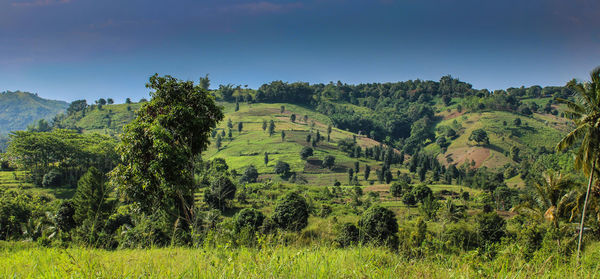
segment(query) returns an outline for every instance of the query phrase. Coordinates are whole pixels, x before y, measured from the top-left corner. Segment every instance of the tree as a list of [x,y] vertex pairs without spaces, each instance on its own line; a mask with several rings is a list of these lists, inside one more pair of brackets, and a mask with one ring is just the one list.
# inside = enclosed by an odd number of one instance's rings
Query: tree
[[385,169],[387,170],[385,171],[384,176],[386,184],[389,184],[392,180],[393,179],[391,171],[389,169]]
[[264,154],[264,161],[265,165],[267,165],[269,161],[268,153],[266,151]]
[[311,142],[311,136],[312,138],[311,134],[307,134],[306,138],[306,142],[309,143]]
[[203,77],[200,77],[199,80],[199,87],[207,91],[208,91],[209,87],[210,87],[210,83],[209,74],[207,74]]
[[309,115],[304,115],[303,118],[304,122],[307,123],[309,117],[307,116]]
[[114,100],[112,98],[108,98],[107,100],[107,104],[114,104]]
[[413,195],[414,193],[415,199],[419,202],[423,202],[426,198],[434,196],[433,195],[432,189],[425,185],[419,185],[412,190]]
[[403,190],[402,182],[395,182],[390,186],[390,190],[389,191],[392,196],[397,198],[401,196],[402,196]]
[[219,134],[216,139],[215,144],[218,150],[220,150],[222,146],[222,138],[220,134]]
[[395,250],[398,246],[398,236],[397,238],[398,227],[397,220],[394,213],[390,210],[377,205],[371,207],[363,213],[358,223],[358,226],[362,235],[362,241],[366,243],[370,243],[377,245],[387,246]]
[[243,129],[243,122],[238,122],[238,128],[237,126],[238,130],[238,133],[241,133]]
[[285,106],[283,105],[281,105],[280,109],[280,113],[284,113],[285,111]]
[[300,152],[300,155],[303,160],[305,160],[309,157],[313,155],[313,149],[310,147],[303,147]]
[[354,175],[354,170],[352,168],[348,168],[348,180],[350,185],[352,183],[352,179]]
[[534,191],[529,195],[524,196],[524,200],[520,205],[516,206],[514,210],[521,213],[526,214],[538,220],[547,220],[551,221],[557,230],[559,227],[559,218],[567,212],[570,205],[570,198],[574,193],[569,191],[576,183],[574,179],[559,172],[549,170],[542,174],[541,178],[537,179],[532,183]]
[[335,162],[335,157],[330,155],[326,155],[328,156],[325,156],[322,162],[322,167],[331,169],[334,166]]
[[233,128],[233,124],[231,120],[232,119],[228,119],[227,126],[230,130],[231,129]]
[[350,223],[345,223],[341,225],[342,226],[338,229],[335,241],[341,247],[346,247],[357,244],[359,240],[360,234],[359,230],[354,224]]
[[275,124],[273,120],[270,120],[268,130],[270,136],[272,136],[274,134],[275,128]]
[[477,129],[473,131],[469,137],[470,142],[471,141],[475,141],[478,144],[489,144],[489,138],[485,130],[481,129]]
[[557,146],[557,150],[561,151],[573,146],[578,143],[582,143],[581,144],[576,154],[575,165],[577,169],[581,169],[589,178],[585,201],[583,207],[579,235],[577,257],[579,257],[583,232],[583,228],[588,200],[594,179],[594,174],[600,175],[598,164],[600,159],[600,67],[596,67],[591,73],[591,82],[579,83],[573,80],[568,83],[567,87],[574,91],[576,95],[575,101],[558,98],[556,100],[567,105],[568,109],[565,113],[565,117],[573,121],[576,127],[560,141]]
[[365,180],[368,180],[371,170],[371,167],[368,165],[365,166],[364,176]]
[[263,213],[255,209],[251,208],[245,208],[240,211],[234,216],[234,231],[239,232],[245,229],[249,229],[253,232],[257,231],[263,223],[265,219],[265,217]]
[[514,125],[518,127],[518,125],[519,127],[522,123],[521,119],[517,117],[513,122]]
[[358,174],[360,169],[360,165],[359,161],[355,161],[354,164],[354,171],[357,175]]
[[234,183],[226,176],[221,174],[211,180],[209,188],[205,190],[204,197],[205,202],[213,208],[218,209],[222,211],[226,208],[227,201],[232,200],[235,196],[236,191],[236,187]]
[[282,129],[281,133],[281,137],[282,143],[285,139],[286,134],[285,133]]
[[296,118],[296,115],[295,114],[291,114],[290,118],[291,122],[295,122]]
[[228,129],[228,137],[231,142],[233,136],[232,129]]
[[309,208],[305,199],[296,192],[287,193],[276,205],[272,218],[278,226],[282,229],[290,231],[300,231],[307,226],[308,222]]
[[109,210],[108,198],[110,190],[105,183],[105,176],[97,169],[91,166],[86,173],[81,178],[78,183],[77,189],[73,198],[73,204],[75,211],[73,217],[77,224],[82,224],[86,221],[90,221],[91,229],[93,230],[97,229],[100,222],[106,217]]
[[520,160],[519,156],[520,150],[517,146],[512,146],[510,152],[512,161],[519,162]]
[[235,110],[234,109],[235,112],[239,111],[239,103],[236,99]]
[[278,161],[275,166],[275,173],[285,177],[286,176],[289,174],[290,170],[290,165],[287,163],[283,161]]
[[242,176],[240,179],[240,182],[245,183],[253,183],[257,181],[259,173],[258,172],[256,168],[252,165],[251,165],[247,167]]
[[263,121],[262,127],[263,131],[266,131],[267,126],[267,122],[268,121],[264,120]]
[[126,98],[125,103],[127,104],[131,104],[132,102],[130,98]]
[[72,201],[67,200],[62,202],[59,207],[56,214],[55,219],[56,224],[59,230],[67,232],[76,227],[76,223],[74,219],[75,211],[75,207]]
[[126,125],[117,149],[121,156],[121,163],[110,173],[110,183],[117,186],[124,202],[139,204],[142,212],[152,216],[162,211],[168,223],[173,224],[178,220],[184,221],[182,228],[188,228],[192,220],[194,201],[194,194],[197,188],[194,179],[194,159],[208,147],[210,133],[224,117],[220,107],[216,105],[212,96],[205,90],[189,81],[181,81],[169,76],[161,77],[155,74],[146,86],[153,90],[151,101],[144,103],[137,112],[137,117],[130,124]]
[[481,213],[476,216],[476,232],[482,244],[487,244],[499,242],[506,233],[506,221],[503,219],[495,212],[485,212]]

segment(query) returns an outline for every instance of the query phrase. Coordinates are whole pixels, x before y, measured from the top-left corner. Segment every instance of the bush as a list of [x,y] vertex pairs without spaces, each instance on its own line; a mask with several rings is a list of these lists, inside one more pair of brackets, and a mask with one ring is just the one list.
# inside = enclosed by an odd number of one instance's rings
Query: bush
[[259,173],[258,172],[256,168],[252,165],[251,165],[249,166],[248,166],[240,179],[240,182],[243,183],[253,183],[257,181]]
[[434,195],[431,189],[427,186],[423,185],[418,185],[420,186],[415,187],[412,191],[417,202],[422,202],[427,198]]
[[487,244],[500,242],[501,238],[505,236],[506,226],[505,220],[500,217],[496,212],[479,213],[476,218],[477,225],[477,229],[476,231],[481,244]]
[[233,199],[235,196],[236,191],[236,187],[231,180],[227,177],[223,175],[213,179],[210,183],[210,187],[205,191],[204,200],[208,204],[213,208],[223,210],[226,208],[227,201]]
[[42,185],[44,187],[55,187],[60,186],[62,179],[62,175],[60,171],[55,169],[52,169],[47,173],[43,176]]
[[265,218],[264,214],[256,209],[250,208],[245,208],[240,211],[235,215],[234,220],[234,228],[235,232],[239,232],[243,229],[248,229],[253,232],[258,230],[262,225]]
[[329,168],[331,169],[335,164],[335,157],[330,155],[326,155],[328,156],[325,156],[322,163],[322,167],[325,168]]
[[389,247],[396,250],[398,246],[398,236],[397,238],[398,226],[397,221],[394,213],[390,210],[377,205],[365,211],[358,222],[358,226],[361,232],[362,242],[369,243],[376,245],[380,245]]
[[55,217],[55,221],[57,226],[59,230],[67,232],[74,228],[76,225],[74,218],[75,211],[75,207],[71,201],[63,201],[60,205]]
[[280,228],[290,231],[300,231],[307,226],[308,222],[309,209],[306,200],[296,192],[293,192],[286,195],[280,200],[275,208],[272,218],[278,226]]
[[286,176],[289,174],[290,170],[290,165],[287,163],[282,161],[278,161],[275,166],[275,173],[280,175],[282,176]]
[[417,202],[416,198],[412,191],[410,192],[406,192],[403,196],[402,202],[406,205],[410,206],[414,206]]
[[335,240],[336,243],[341,247],[346,247],[357,244],[359,240],[359,230],[354,224],[350,223],[344,223],[338,228],[337,233]]
[[390,194],[394,197],[398,197],[402,196],[403,189],[405,188],[401,183],[403,182],[394,182],[390,187]]
[[301,151],[300,150],[300,155],[303,160],[305,160],[309,157],[313,155],[313,149],[310,147],[303,147]]

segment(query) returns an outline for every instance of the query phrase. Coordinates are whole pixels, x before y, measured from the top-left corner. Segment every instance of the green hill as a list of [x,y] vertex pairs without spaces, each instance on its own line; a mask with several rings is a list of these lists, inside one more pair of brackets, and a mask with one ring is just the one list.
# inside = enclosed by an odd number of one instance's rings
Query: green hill
[[13,92],[8,91],[0,93],[0,135],[5,134],[11,131],[20,130],[24,130],[30,124],[40,119],[50,119],[67,108],[68,103],[63,101],[50,100],[44,99],[32,93],[17,91]]

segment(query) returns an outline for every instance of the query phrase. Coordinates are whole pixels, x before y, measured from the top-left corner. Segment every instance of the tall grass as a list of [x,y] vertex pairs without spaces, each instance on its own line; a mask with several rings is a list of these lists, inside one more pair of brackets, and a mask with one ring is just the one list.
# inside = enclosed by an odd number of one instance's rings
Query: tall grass
[[435,255],[425,258],[410,258],[382,248],[360,247],[341,249],[324,246],[306,247],[301,248],[295,247],[276,246],[261,248],[229,248],[225,246],[201,249],[183,248],[159,248],[143,250],[123,250],[113,251],[79,248],[33,248],[28,245],[10,243],[0,245],[0,273],[3,278],[68,278],[218,278],[479,278],[484,277],[507,278],[598,278],[600,273],[600,244],[589,248],[583,257],[581,266],[575,267],[569,262],[549,256],[547,260],[537,263],[525,263],[511,253],[510,249],[505,249],[493,260],[485,260],[474,251],[455,255]]

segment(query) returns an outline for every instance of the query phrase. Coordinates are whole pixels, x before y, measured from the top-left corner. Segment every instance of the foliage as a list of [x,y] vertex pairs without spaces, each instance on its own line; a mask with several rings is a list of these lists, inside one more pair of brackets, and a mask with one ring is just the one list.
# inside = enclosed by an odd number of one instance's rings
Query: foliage
[[139,202],[142,211],[150,215],[159,210],[165,211],[173,224],[179,217],[191,223],[191,211],[193,207],[195,186],[193,176],[193,159],[208,147],[210,132],[223,117],[223,113],[207,91],[189,81],[180,81],[170,76],[161,77],[153,75],[146,86],[153,89],[151,101],[146,103],[138,110],[136,119],[127,125],[118,148],[122,161],[111,173],[111,182],[118,187],[123,199],[128,203]]
[[215,209],[224,210],[227,206],[227,202],[235,197],[236,187],[233,183],[228,177],[224,175],[219,176],[215,177],[211,180],[209,188],[205,190],[204,197],[205,202]]
[[325,156],[322,162],[322,167],[331,169],[335,164],[335,157],[330,155],[326,155],[328,156]]
[[77,190],[73,198],[73,206],[75,210],[73,218],[78,225],[80,225],[87,221],[92,225],[91,229],[94,230],[107,216],[111,206],[108,200],[110,190],[105,182],[105,176],[100,171],[93,167],[92,167],[79,179]]
[[489,138],[485,130],[481,129],[476,129],[475,131],[474,129],[469,137],[470,142],[471,141],[473,141],[479,144],[489,144]]
[[259,174],[258,173],[257,168],[252,165],[251,165],[247,167],[242,176],[240,179],[240,182],[243,183],[252,183],[256,182]]
[[337,230],[337,234],[335,240],[336,243],[341,247],[348,247],[356,244],[360,241],[359,240],[360,235],[359,230],[354,224],[350,223],[343,223]]
[[289,174],[290,170],[290,165],[287,163],[282,161],[278,161],[275,166],[275,173],[285,177],[286,176]]
[[308,223],[309,208],[305,199],[296,192],[292,192],[285,195],[277,204],[274,210],[272,218],[275,221],[279,228],[290,231],[299,231],[306,227]]
[[309,157],[313,155],[313,149],[310,147],[303,147],[300,152],[300,155],[303,160],[305,160]]
[[398,235],[397,237],[398,226],[395,214],[390,210],[377,205],[369,208],[363,213],[358,223],[361,234],[362,241],[376,245],[386,246],[395,250],[398,246]]
[[236,232],[240,232],[243,229],[249,229],[253,232],[257,231],[262,225],[265,218],[263,213],[255,209],[249,208],[245,208],[240,211],[235,215],[234,220],[234,228]]

